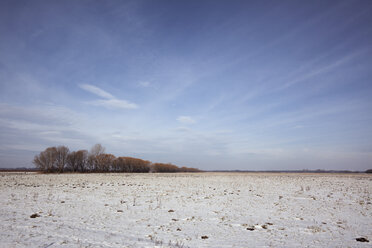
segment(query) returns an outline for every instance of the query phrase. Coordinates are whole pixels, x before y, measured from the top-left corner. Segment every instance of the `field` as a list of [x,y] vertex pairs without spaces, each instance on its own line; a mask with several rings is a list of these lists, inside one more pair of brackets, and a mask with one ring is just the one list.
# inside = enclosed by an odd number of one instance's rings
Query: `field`
[[[172,174],[45,174],[29,173],[5,173],[0,173],[0,247],[197,247],[370,247],[372,240],[372,176],[365,174],[300,174],[220,173]],[[371,242],[359,242],[355,238],[365,238]]]

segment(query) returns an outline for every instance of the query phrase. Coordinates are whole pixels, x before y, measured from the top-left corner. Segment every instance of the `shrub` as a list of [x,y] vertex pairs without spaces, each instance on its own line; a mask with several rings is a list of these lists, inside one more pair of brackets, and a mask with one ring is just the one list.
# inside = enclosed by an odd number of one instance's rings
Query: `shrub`
[[174,172],[178,172],[181,170],[177,166],[170,163],[154,163],[153,166],[153,170],[154,172],[167,173]]

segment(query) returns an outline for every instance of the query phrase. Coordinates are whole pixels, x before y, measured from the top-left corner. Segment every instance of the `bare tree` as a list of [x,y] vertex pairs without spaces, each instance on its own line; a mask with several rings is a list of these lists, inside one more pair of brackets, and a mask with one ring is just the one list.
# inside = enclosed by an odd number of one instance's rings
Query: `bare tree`
[[97,161],[97,170],[100,172],[106,172],[110,171],[113,166],[114,160],[115,160],[115,156],[111,154],[101,154],[96,157]]
[[101,154],[105,153],[105,148],[100,144],[96,144],[91,148],[90,153],[92,155],[97,156]]
[[73,151],[74,152],[69,153],[67,157],[67,169],[70,171],[74,172],[78,171],[78,159],[77,152]]
[[85,172],[87,168],[88,156],[88,151],[86,150],[80,150],[76,152],[75,157],[76,155],[77,170],[81,172]]
[[35,155],[33,162],[33,163],[36,167],[36,168],[41,170],[44,171],[46,170],[47,164],[46,158],[43,153],[42,151],[39,155]]
[[35,156],[33,162],[37,168],[38,168],[45,172],[54,172],[56,169],[57,165],[56,160],[57,162],[57,148],[55,147],[49,147],[38,155]]
[[90,154],[88,154],[88,156],[86,166],[87,171],[93,172],[95,170],[96,164],[96,160],[94,155]]
[[62,173],[63,172],[67,162],[67,158],[69,153],[69,148],[65,146],[58,146],[56,149],[57,156],[56,157],[56,161],[58,172]]
[[105,150],[105,148],[100,144],[95,144],[91,149],[89,153],[89,167],[90,167],[92,171],[97,171],[101,170],[100,165],[98,159],[100,155],[104,154]]

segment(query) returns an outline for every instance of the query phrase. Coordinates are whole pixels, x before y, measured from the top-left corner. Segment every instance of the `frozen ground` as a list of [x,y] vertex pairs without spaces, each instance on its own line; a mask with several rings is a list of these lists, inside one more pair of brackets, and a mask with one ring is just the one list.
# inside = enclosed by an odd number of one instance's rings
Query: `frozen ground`
[[[346,175],[326,174],[322,175],[286,174],[220,173],[181,174],[72,174],[50,175],[30,173],[0,173],[0,247],[188,247],[372,247],[372,177],[365,174]],[[369,243],[356,241],[360,236],[369,239]],[[33,214],[39,214],[37,218],[29,218]]]

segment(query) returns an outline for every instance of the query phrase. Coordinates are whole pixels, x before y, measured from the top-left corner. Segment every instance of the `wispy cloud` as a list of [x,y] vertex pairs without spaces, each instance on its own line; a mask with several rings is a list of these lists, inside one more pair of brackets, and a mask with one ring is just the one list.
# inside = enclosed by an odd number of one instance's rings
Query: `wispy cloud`
[[104,90],[100,88],[93,85],[87,84],[80,84],[79,87],[86,91],[106,99],[101,99],[89,102],[89,104],[95,105],[98,106],[103,106],[107,108],[130,109],[134,109],[138,108],[138,105],[122,99],[118,99],[111,94]]
[[142,81],[138,83],[139,86],[145,88],[152,86],[150,85],[152,84],[148,81]]
[[190,128],[186,127],[185,127],[181,126],[183,127],[178,127],[174,129],[175,131],[180,132],[189,132],[192,130]]
[[[7,104],[0,104],[0,139],[5,141],[0,144],[0,150],[14,150],[39,151],[48,146],[60,144],[68,145],[72,148],[81,147],[87,147],[97,139],[91,131],[86,131],[90,128],[84,125],[89,122],[83,113],[78,113],[65,107],[51,105],[25,106],[19,106]],[[31,162],[33,154],[23,154],[19,159],[28,166]]]
[[283,87],[281,88],[287,88],[293,85],[301,82],[316,76],[326,73],[339,67],[346,64],[359,55],[366,51],[365,49],[361,50],[353,53],[333,62],[333,63],[327,65],[322,67],[317,68],[299,77],[285,83]]
[[193,117],[188,116],[179,116],[177,119],[177,121],[183,124],[193,124],[197,122],[192,118]]
[[80,84],[79,87],[87,91],[103,98],[109,99],[113,99],[114,97],[114,96],[107,92],[95,86],[88,84]]
[[134,109],[138,108],[138,105],[134,103],[129,102],[125,100],[115,99],[103,99],[90,102],[89,103],[93,105],[99,106],[103,106],[109,108],[128,109]]

